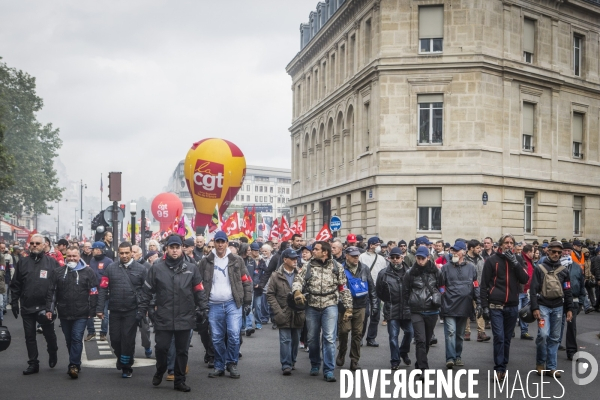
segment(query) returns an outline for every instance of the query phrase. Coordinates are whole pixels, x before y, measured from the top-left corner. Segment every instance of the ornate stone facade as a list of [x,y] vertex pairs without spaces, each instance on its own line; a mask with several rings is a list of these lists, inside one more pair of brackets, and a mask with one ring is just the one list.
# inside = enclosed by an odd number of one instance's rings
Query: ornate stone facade
[[[308,216],[308,236],[313,236],[334,213],[343,220],[342,237],[351,232],[397,240],[425,234],[434,239],[498,237],[508,231],[520,238],[583,237],[600,240],[600,59],[599,55],[600,5],[594,1],[572,0],[345,0],[285,68],[293,80],[292,163],[292,214]],[[442,27],[431,26],[438,18],[443,18]],[[485,191],[488,197],[486,206],[481,199]]]

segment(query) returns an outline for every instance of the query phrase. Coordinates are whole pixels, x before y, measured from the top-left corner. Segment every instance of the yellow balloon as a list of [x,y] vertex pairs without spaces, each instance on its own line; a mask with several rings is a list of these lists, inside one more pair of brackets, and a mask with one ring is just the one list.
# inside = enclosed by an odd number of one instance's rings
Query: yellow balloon
[[194,220],[194,225],[203,227],[210,223],[215,207],[218,207],[220,216],[224,213],[235,197],[243,182],[246,171],[246,162],[242,151],[234,144],[226,140],[214,138],[210,138],[194,143],[187,154],[184,165],[184,173],[189,191],[191,195],[196,211],[196,216]]

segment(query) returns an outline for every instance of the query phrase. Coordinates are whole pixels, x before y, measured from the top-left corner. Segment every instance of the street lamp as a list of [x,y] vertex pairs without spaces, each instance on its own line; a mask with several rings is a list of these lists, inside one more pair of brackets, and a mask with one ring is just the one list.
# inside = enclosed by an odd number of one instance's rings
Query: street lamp
[[135,243],[136,217],[135,217],[137,209],[137,205],[133,200],[130,204],[131,222],[131,242],[133,246]]

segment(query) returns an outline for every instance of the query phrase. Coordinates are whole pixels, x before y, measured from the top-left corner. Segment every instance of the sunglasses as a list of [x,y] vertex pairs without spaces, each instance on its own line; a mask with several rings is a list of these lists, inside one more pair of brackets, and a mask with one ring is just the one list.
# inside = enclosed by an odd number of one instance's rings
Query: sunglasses
[[548,251],[552,254],[561,254],[562,252],[562,250],[550,250]]
[[390,259],[396,260],[394,259],[399,259],[402,257],[398,256],[390,256]]
[[40,245],[43,243],[41,242],[30,242],[29,244],[32,246]]
[[214,248],[214,246],[206,246],[209,248]]

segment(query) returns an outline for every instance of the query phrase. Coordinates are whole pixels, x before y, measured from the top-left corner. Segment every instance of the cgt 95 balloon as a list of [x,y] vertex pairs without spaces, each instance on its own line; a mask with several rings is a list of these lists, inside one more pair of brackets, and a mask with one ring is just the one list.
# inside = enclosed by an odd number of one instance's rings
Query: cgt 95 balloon
[[174,221],[176,217],[181,217],[183,212],[183,204],[177,195],[170,193],[161,193],[154,198],[151,205],[151,210],[155,219],[160,222],[160,231],[166,231]]
[[184,167],[184,173],[189,191],[191,195],[196,211],[195,226],[205,226],[209,224],[216,205],[219,209],[220,216],[224,213],[241,187],[246,171],[246,163],[244,155],[236,145],[226,140],[214,138],[208,138],[193,144],[186,157]]

